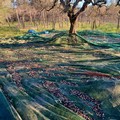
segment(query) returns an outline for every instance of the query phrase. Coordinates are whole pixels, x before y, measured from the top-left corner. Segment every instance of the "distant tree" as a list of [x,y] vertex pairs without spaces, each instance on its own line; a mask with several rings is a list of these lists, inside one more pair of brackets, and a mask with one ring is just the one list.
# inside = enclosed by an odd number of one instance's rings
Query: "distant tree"
[[[8,16],[7,18],[8,15],[10,18],[9,12],[11,12],[11,7],[10,9],[11,5],[11,0],[3,0],[5,1],[1,0],[0,1],[0,11],[3,11],[1,12],[0,13],[0,24],[2,24],[2,25],[6,23],[7,22],[10,28],[10,24],[8,18],[7,20]],[[5,22],[5,20],[6,20],[6,21]]]
[[[117,29],[119,29],[120,27],[120,10],[119,8],[118,14],[118,18]],[[120,0],[118,0],[116,6],[119,6],[120,8]]]

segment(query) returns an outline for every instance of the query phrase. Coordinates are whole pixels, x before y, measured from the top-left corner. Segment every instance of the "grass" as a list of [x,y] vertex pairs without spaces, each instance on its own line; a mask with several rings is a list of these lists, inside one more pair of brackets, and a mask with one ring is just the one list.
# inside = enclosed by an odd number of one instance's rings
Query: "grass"
[[[7,25],[0,26],[0,37],[6,37],[4,38],[9,37],[10,37],[22,35],[26,33],[29,29],[33,29],[37,31],[40,31],[52,29],[52,25],[51,23],[47,26],[42,25],[44,24],[38,25],[37,27],[33,26],[35,27],[31,26],[28,26],[24,29],[20,28],[22,29],[18,29],[18,28],[14,26],[17,26],[17,23],[13,23],[15,24],[11,25],[11,27],[10,27]],[[117,31],[116,24],[108,23],[104,23],[106,24],[103,24],[97,27],[96,30],[104,32],[106,32],[119,33],[120,31],[120,29],[118,30]],[[76,28],[77,31],[82,31],[88,29],[86,30],[91,30],[91,25],[87,23],[77,23]],[[59,23],[56,23],[56,25],[55,29],[58,30],[69,30],[69,22],[68,24],[64,23],[63,22],[63,27],[59,27]],[[27,22],[26,25],[28,24]]]
[[23,35],[24,33],[24,31],[21,31],[17,28],[13,26],[13,27],[4,26],[0,26],[0,38],[6,38],[16,36]]

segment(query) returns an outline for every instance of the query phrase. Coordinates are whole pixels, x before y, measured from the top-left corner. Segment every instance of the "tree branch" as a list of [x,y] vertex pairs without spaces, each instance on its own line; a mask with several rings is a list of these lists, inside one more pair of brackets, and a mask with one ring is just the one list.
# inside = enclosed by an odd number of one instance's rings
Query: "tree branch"
[[80,1],[83,1],[81,0],[76,0],[73,5],[72,10],[73,11],[76,7]]
[[105,0],[96,0],[98,1],[94,0],[94,2],[92,2],[92,4],[93,6],[98,5],[96,6],[102,7],[102,5],[104,5],[108,2]]
[[120,0],[118,0],[116,6],[120,6]]
[[61,3],[64,8],[65,6],[65,1],[64,0],[60,0],[60,4]]
[[54,0],[53,5],[52,4],[51,8],[50,8],[46,11],[49,11],[55,7],[57,2],[58,2],[58,0]]
[[85,0],[85,2],[83,4],[82,8],[80,8],[80,10],[75,14],[75,18],[76,17],[87,8],[88,4],[92,3],[91,2],[91,0]]

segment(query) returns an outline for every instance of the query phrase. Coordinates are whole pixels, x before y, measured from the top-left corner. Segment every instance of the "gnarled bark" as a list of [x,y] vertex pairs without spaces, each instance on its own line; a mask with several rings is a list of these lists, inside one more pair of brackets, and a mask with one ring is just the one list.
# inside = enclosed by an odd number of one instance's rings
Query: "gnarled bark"
[[69,35],[71,36],[71,35],[76,33],[75,28],[75,26],[77,18],[74,14],[74,13],[69,12],[68,15],[70,23]]

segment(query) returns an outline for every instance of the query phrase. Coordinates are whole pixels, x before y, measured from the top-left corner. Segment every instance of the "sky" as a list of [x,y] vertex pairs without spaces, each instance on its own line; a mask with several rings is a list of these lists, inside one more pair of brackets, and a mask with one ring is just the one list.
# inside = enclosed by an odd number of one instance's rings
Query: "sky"
[[[116,3],[118,1],[116,0],[107,0],[107,4],[108,6],[112,4],[112,3]],[[80,1],[82,2],[79,2],[78,7],[82,7],[82,6],[84,2],[84,0]],[[91,3],[90,5],[92,5]],[[73,1],[74,1],[75,0],[73,0]]]
[[[108,6],[112,4],[110,3],[116,3],[118,1],[116,0],[107,0],[107,4]],[[14,0],[14,4],[13,2],[12,7],[17,8],[17,6],[16,1],[18,0]],[[81,1],[80,3],[79,1],[78,8],[82,6],[84,2],[84,0]],[[74,3],[75,0],[71,0],[73,1],[70,3]],[[32,0],[25,0],[29,2],[28,3]]]

